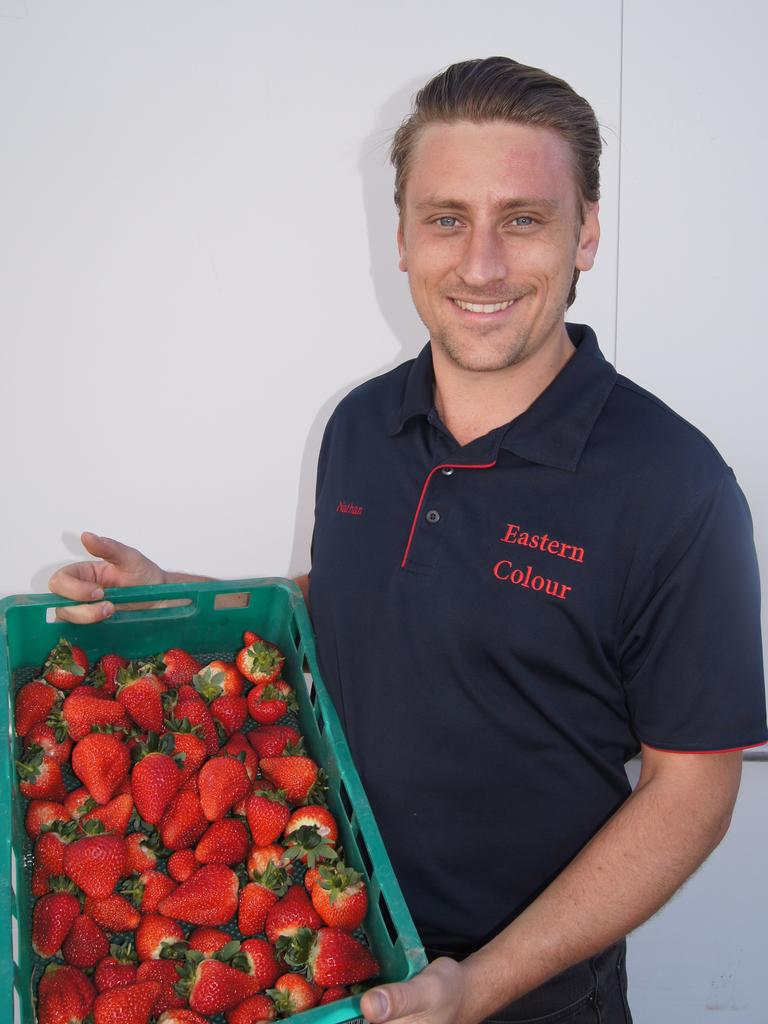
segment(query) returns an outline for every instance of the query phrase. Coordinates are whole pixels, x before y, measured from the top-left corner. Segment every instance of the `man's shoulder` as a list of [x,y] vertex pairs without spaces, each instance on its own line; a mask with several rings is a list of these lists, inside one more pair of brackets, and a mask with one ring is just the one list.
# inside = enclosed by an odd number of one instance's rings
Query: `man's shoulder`
[[349,417],[358,417],[363,414],[367,417],[396,417],[403,400],[408,375],[415,360],[410,359],[387,371],[370,378],[355,386],[339,400],[330,419],[336,421],[343,421]]

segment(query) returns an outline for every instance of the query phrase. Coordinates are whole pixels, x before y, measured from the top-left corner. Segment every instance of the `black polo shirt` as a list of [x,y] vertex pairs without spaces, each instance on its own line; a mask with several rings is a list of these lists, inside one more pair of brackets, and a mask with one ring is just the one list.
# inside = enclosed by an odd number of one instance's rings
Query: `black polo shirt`
[[708,440],[653,396],[620,375],[605,360],[589,327],[568,325],[577,351],[552,383],[522,416],[463,447],[454,440],[434,411],[431,351],[357,388],[340,403],[327,426],[319,461],[310,595],[320,663],[403,890],[425,944],[446,949],[472,948],[497,932],[557,875],[630,793],[623,764],[644,744],[671,751],[713,751],[759,744],[766,738],[759,614],[759,584],[748,508],[731,471]]

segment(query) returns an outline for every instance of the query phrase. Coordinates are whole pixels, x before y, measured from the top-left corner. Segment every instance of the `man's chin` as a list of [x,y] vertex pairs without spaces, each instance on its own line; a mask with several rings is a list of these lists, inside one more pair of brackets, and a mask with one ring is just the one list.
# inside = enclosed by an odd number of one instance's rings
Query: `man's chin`
[[492,372],[506,369],[522,361],[525,356],[525,346],[523,342],[509,342],[505,347],[482,345],[482,339],[476,344],[461,344],[450,338],[438,337],[432,339],[433,345],[437,345],[446,358],[456,366],[464,370],[476,372]]

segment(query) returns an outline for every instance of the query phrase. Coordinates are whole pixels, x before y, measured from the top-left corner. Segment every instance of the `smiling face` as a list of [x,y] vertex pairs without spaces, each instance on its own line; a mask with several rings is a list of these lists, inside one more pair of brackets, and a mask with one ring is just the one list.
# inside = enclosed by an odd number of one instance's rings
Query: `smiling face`
[[550,129],[504,122],[477,123],[463,121],[428,125],[416,141],[411,161],[398,236],[401,270],[407,271],[415,307],[429,331],[435,357],[445,357],[464,370],[489,371],[503,369],[536,356],[545,359],[565,338],[564,315],[574,269],[586,270],[592,267],[599,237],[596,203],[586,204],[582,215],[568,143]]

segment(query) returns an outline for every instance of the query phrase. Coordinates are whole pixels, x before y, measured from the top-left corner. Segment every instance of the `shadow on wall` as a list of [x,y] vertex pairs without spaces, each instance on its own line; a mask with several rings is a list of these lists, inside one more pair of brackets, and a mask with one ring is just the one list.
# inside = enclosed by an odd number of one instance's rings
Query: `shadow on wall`
[[[366,375],[348,382],[325,401],[318,411],[309,430],[301,464],[293,542],[288,575],[294,576],[307,571],[314,516],[314,497],[317,460],[326,423],[340,400],[357,385],[398,365],[405,360],[415,358],[428,338],[411,303],[405,275],[399,270],[395,234],[397,222],[393,199],[394,175],[389,160],[389,146],[394,132],[408,112],[413,95],[427,79],[429,72],[396,91],[377,111],[374,127],[360,146],[358,168],[362,183],[370,259],[370,271],[378,306],[399,347],[393,359],[385,364],[371,369]],[[365,339],[366,327],[364,323],[347,329],[347,334]]]

